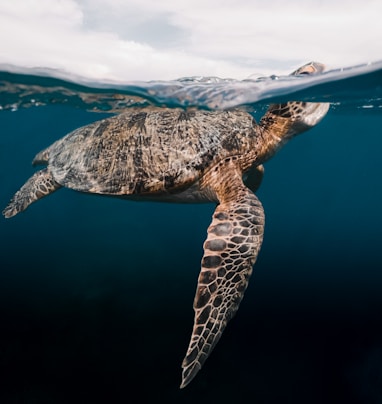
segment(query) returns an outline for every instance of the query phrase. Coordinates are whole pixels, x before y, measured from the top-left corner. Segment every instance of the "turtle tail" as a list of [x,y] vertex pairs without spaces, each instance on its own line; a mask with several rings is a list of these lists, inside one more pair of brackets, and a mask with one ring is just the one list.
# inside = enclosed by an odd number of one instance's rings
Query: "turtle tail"
[[6,208],[2,212],[5,218],[10,218],[23,211],[32,203],[55,191],[61,187],[54,179],[49,169],[46,168],[37,172],[30,178],[28,180],[13,197]]

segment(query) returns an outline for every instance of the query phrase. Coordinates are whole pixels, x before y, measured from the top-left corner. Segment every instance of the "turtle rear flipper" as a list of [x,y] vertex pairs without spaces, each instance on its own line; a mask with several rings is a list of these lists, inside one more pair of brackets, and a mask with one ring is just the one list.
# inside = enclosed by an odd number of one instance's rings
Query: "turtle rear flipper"
[[5,218],[10,218],[23,211],[32,203],[41,198],[55,191],[61,187],[54,179],[49,169],[47,168],[35,173],[20,189],[13,197],[6,208],[2,212]]
[[33,167],[34,166],[39,165],[43,165],[48,163],[49,157],[50,147],[47,148],[39,152],[34,158],[32,162]]

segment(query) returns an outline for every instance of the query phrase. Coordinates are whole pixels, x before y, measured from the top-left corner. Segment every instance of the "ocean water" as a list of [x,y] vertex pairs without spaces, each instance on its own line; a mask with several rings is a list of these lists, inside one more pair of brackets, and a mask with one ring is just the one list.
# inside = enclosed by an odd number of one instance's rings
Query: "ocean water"
[[264,206],[266,217],[265,240],[240,309],[199,374],[187,388],[179,390],[182,360],[186,351],[193,323],[192,304],[199,270],[203,244],[214,206],[140,203],[100,197],[63,189],[31,206],[27,211],[9,220],[0,218],[1,255],[0,286],[0,403],[24,403],[248,403],[382,403],[382,75],[382,62],[326,72],[314,77],[269,77],[238,82],[213,78],[186,78],[171,82],[125,83],[91,83],[56,72],[2,66],[0,73],[0,163],[1,203],[2,208],[32,173],[31,161],[35,154],[73,129],[133,106],[148,104],[206,108],[244,107],[258,119],[271,102],[298,99],[330,102],[332,107],[322,123],[291,141],[265,166],[265,177],[257,194]]

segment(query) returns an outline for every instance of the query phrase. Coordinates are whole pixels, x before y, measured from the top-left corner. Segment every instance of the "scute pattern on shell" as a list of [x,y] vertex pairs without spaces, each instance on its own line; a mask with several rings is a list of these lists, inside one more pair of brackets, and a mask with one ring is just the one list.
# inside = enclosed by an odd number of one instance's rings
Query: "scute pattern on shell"
[[62,185],[80,191],[113,195],[151,194],[178,191],[189,186],[200,178],[207,169],[218,161],[229,156],[240,154],[242,150],[253,150],[258,137],[258,128],[252,117],[244,111],[219,111],[212,114],[208,111],[172,109],[150,107],[137,110],[133,109],[121,114],[78,129],[55,143],[47,150],[49,157],[49,165],[56,181]]

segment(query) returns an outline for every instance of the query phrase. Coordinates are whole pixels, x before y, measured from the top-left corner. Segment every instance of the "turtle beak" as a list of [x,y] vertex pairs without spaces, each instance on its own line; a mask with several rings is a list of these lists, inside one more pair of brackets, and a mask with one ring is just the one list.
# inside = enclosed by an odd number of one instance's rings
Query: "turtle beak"
[[330,106],[330,103],[308,103],[306,107],[307,111],[310,111],[302,118],[302,123],[306,126],[305,130],[313,127],[316,125],[324,118],[328,111]]

